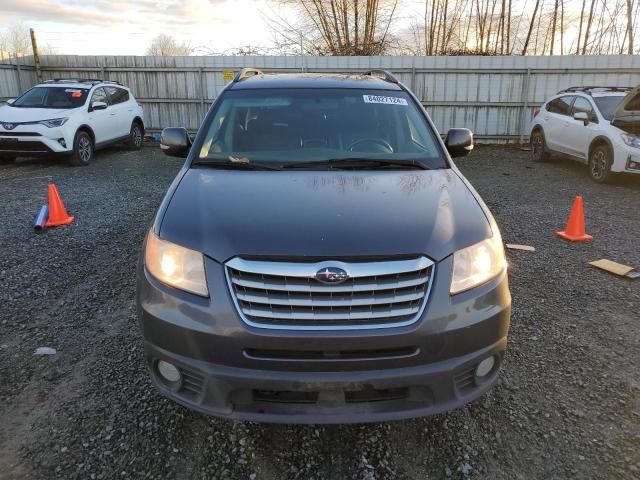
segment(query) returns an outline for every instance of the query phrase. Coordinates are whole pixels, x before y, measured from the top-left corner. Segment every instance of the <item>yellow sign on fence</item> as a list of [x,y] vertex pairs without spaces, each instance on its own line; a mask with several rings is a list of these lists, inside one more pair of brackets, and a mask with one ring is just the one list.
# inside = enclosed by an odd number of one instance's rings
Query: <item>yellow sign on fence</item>
[[234,76],[234,72],[230,70],[226,70],[224,71],[223,72],[223,78],[225,82],[229,82],[233,80]]

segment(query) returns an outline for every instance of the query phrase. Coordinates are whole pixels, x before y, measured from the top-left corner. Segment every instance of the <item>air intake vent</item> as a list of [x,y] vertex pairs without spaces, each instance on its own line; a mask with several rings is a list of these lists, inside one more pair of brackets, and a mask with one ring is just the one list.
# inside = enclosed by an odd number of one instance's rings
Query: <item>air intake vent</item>
[[460,372],[454,376],[454,380],[456,388],[459,392],[464,394],[476,388],[475,379],[475,365]]
[[202,375],[198,373],[180,367],[179,369],[182,376],[182,384],[180,390],[183,393],[190,396],[195,397],[199,396],[202,391],[204,383],[204,379]]

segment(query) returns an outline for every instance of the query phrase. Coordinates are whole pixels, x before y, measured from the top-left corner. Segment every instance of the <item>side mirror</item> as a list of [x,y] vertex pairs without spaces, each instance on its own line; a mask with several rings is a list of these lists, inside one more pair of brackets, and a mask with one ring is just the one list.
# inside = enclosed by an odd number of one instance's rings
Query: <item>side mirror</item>
[[15,101],[15,99],[7,99],[6,102],[7,105],[12,105]]
[[575,120],[582,121],[586,127],[589,123],[589,115],[585,112],[575,112],[573,117]]
[[444,144],[452,158],[467,156],[474,148],[473,139],[473,134],[469,129],[463,128],[453,128],[448,131]]
[[169,156],[184,158],[188,155],[191,146],[191,142],[187,129],[180,127],[171,127],[163,129],[161,136],[160,147],[165,154]]
[[98,101],[91,103],[91,109],[92,111],[103,110],[107,108],[108,107],[107,103],[99,101]]

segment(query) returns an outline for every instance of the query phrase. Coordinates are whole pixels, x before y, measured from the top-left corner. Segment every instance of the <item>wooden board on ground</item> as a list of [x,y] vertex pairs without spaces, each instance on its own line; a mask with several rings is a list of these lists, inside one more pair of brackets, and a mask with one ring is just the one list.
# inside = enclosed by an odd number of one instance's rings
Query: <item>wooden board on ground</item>
[[519,250],[526,251],[535,252],[535,248],[531,246],[526,245],[514,244],[506,244],[506,248],[513,250]]
[[636,268],[625,265],[605,259],[589,262],[589,264],[595,267],[625,278],[635,279],[640,278],[640,271]]

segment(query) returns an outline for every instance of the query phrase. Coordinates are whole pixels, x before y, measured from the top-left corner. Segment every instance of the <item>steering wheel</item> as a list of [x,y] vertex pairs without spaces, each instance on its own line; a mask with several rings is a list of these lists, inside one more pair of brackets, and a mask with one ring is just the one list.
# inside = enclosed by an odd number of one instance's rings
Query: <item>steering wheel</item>
[[[357,151],[362,152],[370,151],[382,153],[393,153],[393,148],[389,142],[383,139],[375,138],[363,138],[353,142],[347,146],[347,150],[352,152]],[[357,150],[356,147],[363,144],[367,144],[373,148],[362,150]]]

